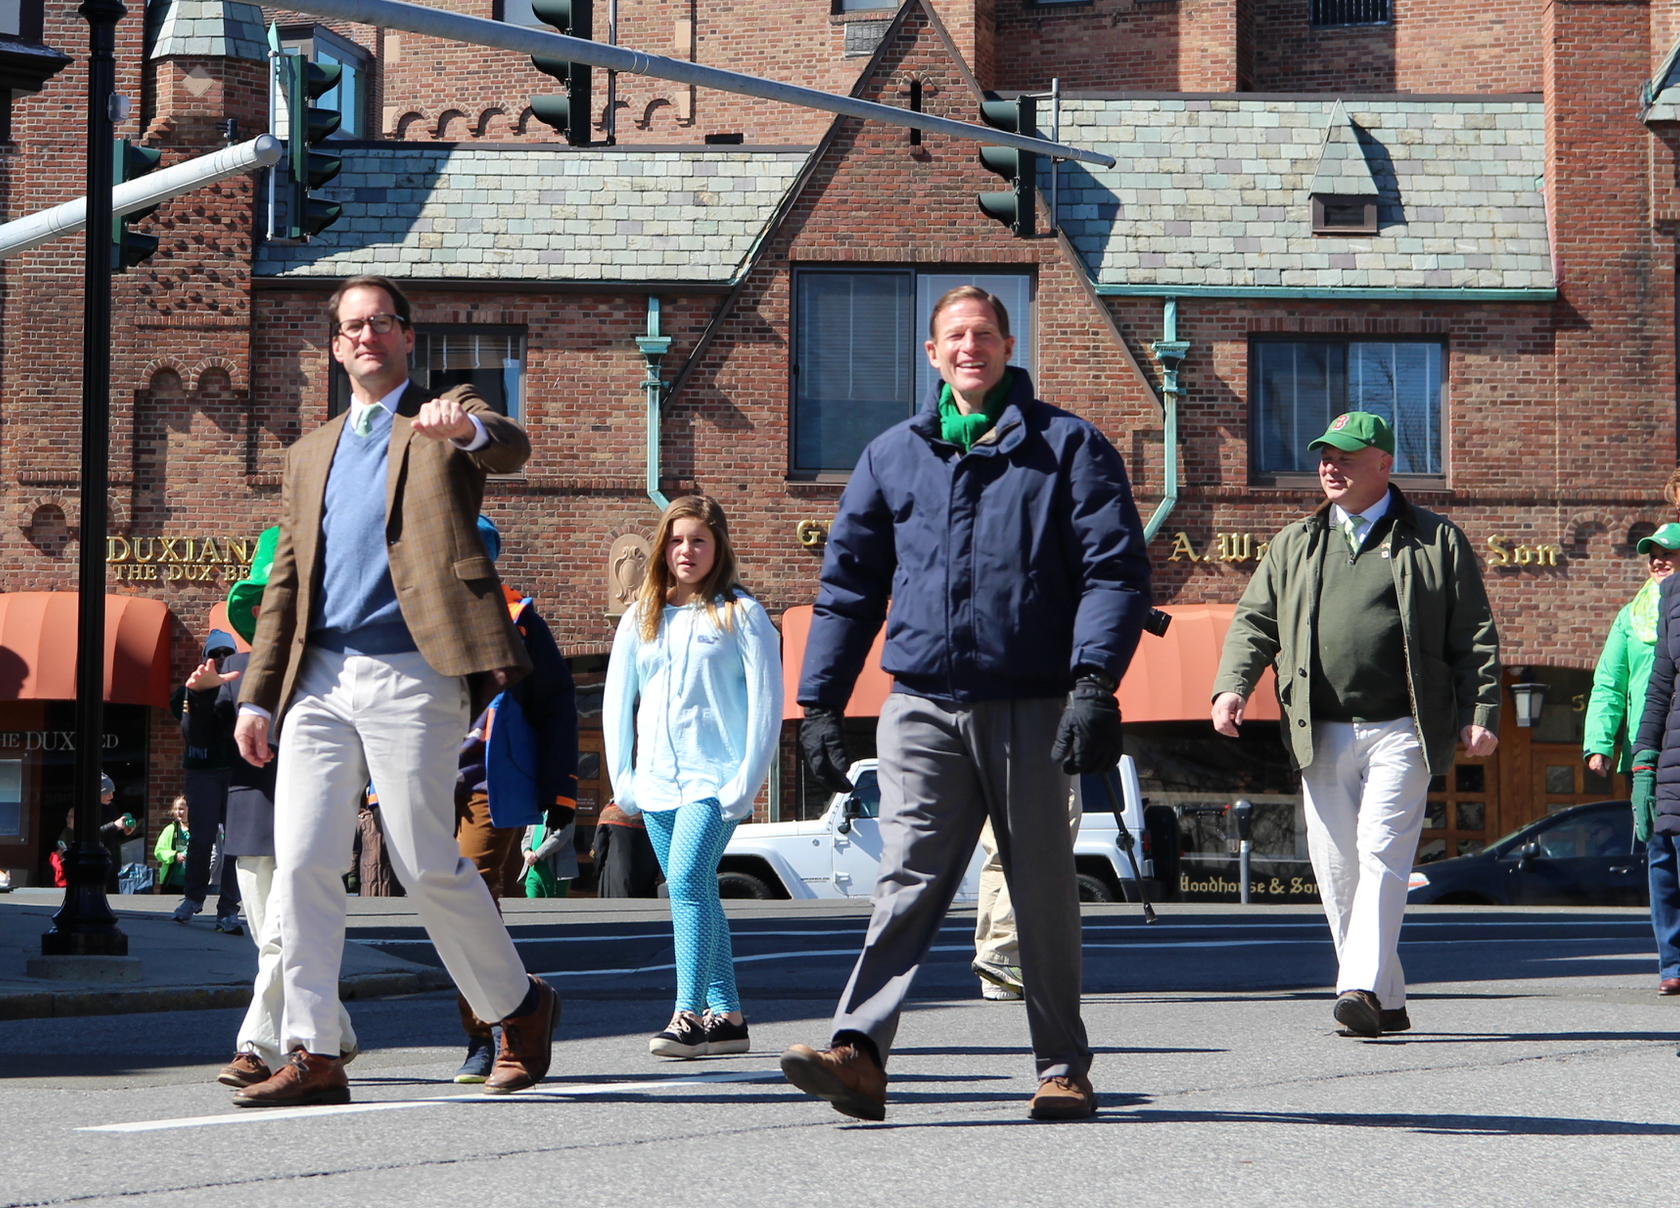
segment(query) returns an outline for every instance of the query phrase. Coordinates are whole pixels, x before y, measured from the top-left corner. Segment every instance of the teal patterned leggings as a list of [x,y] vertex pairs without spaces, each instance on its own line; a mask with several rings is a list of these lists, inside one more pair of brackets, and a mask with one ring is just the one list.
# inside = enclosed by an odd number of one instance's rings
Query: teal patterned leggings
[[722,1014],[740,1010],[734,972],[730,931],[718,896],[717,871],[721,855],[737,823],[721,819],[719,801],[714,798],[686,804],[675,810],[643,813],[643,819],[668,885],[672,914],[677,982],[676,1010]]

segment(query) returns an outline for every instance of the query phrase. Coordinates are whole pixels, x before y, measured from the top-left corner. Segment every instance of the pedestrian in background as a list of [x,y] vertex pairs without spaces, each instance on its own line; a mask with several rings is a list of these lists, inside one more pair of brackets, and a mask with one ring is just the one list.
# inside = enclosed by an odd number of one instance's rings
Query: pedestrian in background
[[[118,890],[120,851],[123,839],[136,833],[137,823],[131,814],[124,812],[103,822],[99,827],[98,839],[109,855],[106,894],[116,894]],[[52,862],[55,886],[64,888],[67,884],[64,862],[75,845],[75,809],[67,811],[64,829],[52,854]],[[99,816],[104,817],[109,810],[115,794],[115,786],[110,776],[102,772]]]
[[939,375],[917,414],[871,440],[851,473],[828,539],[800,682],[801,744],[814,779],[836,792],[850,789],[842,714],[878,630],[888,624],[881,665],[895,680],[878,722],[881,859],[868,935],[831,1023],[829,1049],[792,1045],[780,1059],[788,1081],[849,1116],[884,1119],[888,1060],[906,997],[945,917],[985,822],[990,818],[1019,928],[1022,981],[1038,1086],[1027,1111],[1034,1119],[1079,1120],[1097,1113],[1089,1042],[1081,1015],[1081,919],[1067,815],[1070,775],[1113,768],[1123,751],[1116,688],[1135,650],[1151,605],[1148,550],[1121,456],[1094,424],[1038,399],[1028,371],[1008,363],[1016,345],[1002,301],[975,286],[961,286],[942,295],[933,306],[924,351]]
[[[455,836],[461,858],[473,863],[500,912],[505,870],[528,826],[541,824],[551,831],[563,830],[576,815],[577,719],[573,679],[551,632],[531,599],[503,584],[505,606],[533,667],[531,673],[491,700],[462,743],[458,759]],[[492,1073],[497,1043],[494,1024],[477,1017],[463,993],[457,992],[458,1013],[468,1042],[468,1052],[453,1081],[463,1084],[483,1083]],[[492,563],[498,561],[503,542],[494,521],[482,514],[477,517],[477,532]]]
[[[275,894],[274,802],[275,770],[272,764],[257,766],[244,759],[233,740],[241,678],[249,662],[249,652],[235,652],[216,660],[207,659],[186,678],[185,730],[189,743],[204,749],[230,748],[235,752],[229,767],[222,859],[231,862],[259,958],[251,998],[236,1036],[234,1056],[219,1071],[216,1081],[237,1091],[267,1081],[285,1062],[280,1036],[285,998],[281,967],[282,938]],[[231,586],[224,605],[229,625],[248,644],[254,635],[279,531],[273,526],[259,535],[248,576]],[[360,1052],[356,1035],[343,1002],[337,1002],[341,1039],[340,1063],[347,1064]]]
[[[213,881],[219,888],[214,929],[232,934],[244,933],[239,920],[241,897],[234,861],[215,859],[219,840],[227,815],[227,804],[233,766],[239,761],[238,751],[225,727],[215,726],[200,734],[201,742],[194,742],[187,713],[189,689],[177,689],[172,705],[185,740],[184,777],[191,840],[184,865],[183,896],[172,915],[174,922],[186,924],[201,911]],[[214,672],[238,648],[231,634],[213,629],[203,645],[201,658]]]
[[188,805],[185,796],[176,796],[171,807],[171,821],[163,829],[154,848],[154,856],[159,866],[158,894],[179,892],[184,884],[184,865],[189,842]]
[[[1637,543],[1637,551],[1649,556],[1649,579],[1615,618],[1598,661],[1584,727],[1584,747],[1589,768],[1597,775],[1608,776],[1619,738],[1622,752],[1614,770],[1626,773],[1632,768],[1633,736],[1640,726],[1656,650],[1661,585],[1680,563],[1680,524],[1670,522]],[[1680,995],[1680,864],[1674,836],[1654,833],[1653,803],[1648,794],[1634,811],[1635,839],[1646,844],[1651,919],[1658,949],[1659,996]]]
[[598,814],[592,845],[592,856],[597,878],[596,894],[601,898],[655,898],[661,874],[657,855],[640,816],[627,814],[612,800]]
[[[1645,690],[1633,742],[1633,805],[1636,837],[1646,841],[1653,927],[1658,946],[1660,996],[1680,995],[1680,702],[1675,699],[1675,663],[1680,651],[1680,575],[1669,573],[1656,585],[1656,632]],[[1640,552],[1650,551],[1654,579],[1659,554],[1680,549],[1680,525],[1670,523],[1639,543]],[[1643,615],[1629,617],[1629,633],[1634,642],[1643,631]],[[1636,696],[1630,706],[1629,725],[1636,719],[1630,708],[1640,703]],[[1625,615],[1641,600],[1639,595],[1624,611]]]
[[524,896],[528,898],[556,898],[568,896],[569,886],[578,873],[575,848],[576,826],[574,819],[558,830],[552,830],[544,824],[536,824],[526,828],[522,839]]
[[673,501],[663,512],[641,589],[617,628],[609,664],[602,714],[607,763],[619,809],[641,814],[669,886],[677,973],[677,1001],[669,1025],[648,1041],[651,1054],[676,1058],[750,1051],[750,1042],[736,987],[729,927],[719,899],[716,868],[738,821],[750,815],[775,751],[783,711],[779,636],[761,605],[741,587],[723,508],[708,496],[687,496]]
[[1317,452],[1324,502],[1309,516],[1275,536],[1237,606],[1213,687],[1212,720],[1217,732],[1235,738],[1250,694],[1267,666],[1274,666],[1287,746],[1301,775],[1309,852],[1339,960],[1333,1018],[1347,1035],[1367,1038],[1411,1028],[1398,946],[1410,873],[1422,831],[1430,779],[1450,771],[1460,742],[1471,759],[1494,752],[1501,692],[1497,634],[1476,557],[1465,533],[1443,517],[1414,505],[1391,483],[1395,435],[1381,416],[1356,411],[1337,417],[1308,448]]

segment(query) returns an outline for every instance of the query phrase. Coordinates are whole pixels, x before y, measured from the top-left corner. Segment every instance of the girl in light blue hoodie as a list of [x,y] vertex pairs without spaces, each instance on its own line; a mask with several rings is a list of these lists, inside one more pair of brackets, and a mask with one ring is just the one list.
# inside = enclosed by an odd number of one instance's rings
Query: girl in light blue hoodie
[[782,714],[782,682],[778,635],[763,608],[740,585],[723,509],[709,496],[688,496],[673,501],[662,515],[649,565],[635,603],[620,621],[613,644],[602,710],[606,755],[616,802],[625,813],[641,813],[669,886],[678,984],[675,1012],[667,1028],[650,1039],[650,1053],[679,1058],[749,1051],[750,1043],[736,988],[728,923],[718,898],[717,871],[721,854],[739,820],[750,815],[776,749]]

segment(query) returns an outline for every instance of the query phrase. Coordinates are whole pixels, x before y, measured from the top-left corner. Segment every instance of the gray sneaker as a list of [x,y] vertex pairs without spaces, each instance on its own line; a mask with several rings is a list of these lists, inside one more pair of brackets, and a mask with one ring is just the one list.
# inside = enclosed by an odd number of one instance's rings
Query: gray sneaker
[[193,916],[201,912],[203,908],[203,902],[195,902],[190,899],[183,898],[171,915],[172,920],[181,924],[187,924]]
[[971,966],[972,971],[983,981],[1008,990],[1012,991],[1015,997],[1021,997],[1024,993],[1024,984],[1019,967],[980,959],[976,959]]

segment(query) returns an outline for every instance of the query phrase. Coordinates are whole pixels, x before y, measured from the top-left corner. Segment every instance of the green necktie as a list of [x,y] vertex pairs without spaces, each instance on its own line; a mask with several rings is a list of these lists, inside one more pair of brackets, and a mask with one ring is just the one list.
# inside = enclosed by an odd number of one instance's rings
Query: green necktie
[[1348,543],[1351,555],[1357,555],[1360,548],[1360,534],[1369,521],[1361,515],[1354,514],[1348,516],[1341,527]]
[[375,406],[370,405],[363,408],[354,425],[354,432],[360,437],[366,437],[370,432],[373,422]]

